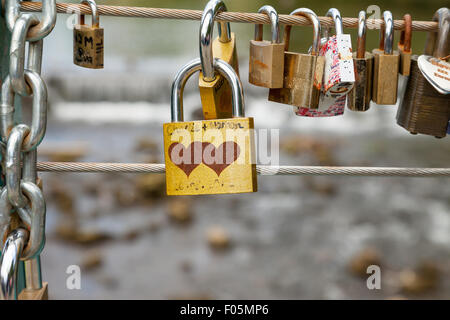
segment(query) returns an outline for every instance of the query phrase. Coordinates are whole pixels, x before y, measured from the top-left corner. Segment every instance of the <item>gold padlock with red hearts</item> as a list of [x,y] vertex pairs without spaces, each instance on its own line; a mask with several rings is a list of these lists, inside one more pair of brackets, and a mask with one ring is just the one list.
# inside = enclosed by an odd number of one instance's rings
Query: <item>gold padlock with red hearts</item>
[[229,119],[201,120],[197,121],[183,122],[183,110],[182,95],[185,84],[191,75],[201,69],[200,59],[196,59],[184,66],[176,76],[172,86],[172,122],[163,124],[166,173],[167,195],[191,195],[257,192],[257,180],[255,159],[254,128],[253,118],[244,117],[244,103],[242,85],[234,69],[227,63],[219,59],[215,60],[214,67],[229,83],[232,90],[233,112],[233,118]]

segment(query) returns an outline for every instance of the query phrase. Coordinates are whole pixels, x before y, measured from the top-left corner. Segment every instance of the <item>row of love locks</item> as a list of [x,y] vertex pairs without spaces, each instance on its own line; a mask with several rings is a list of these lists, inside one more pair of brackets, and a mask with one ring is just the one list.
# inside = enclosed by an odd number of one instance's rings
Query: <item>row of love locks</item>
[[[45,242],[46,203],[42,191],[42,184],[37,175],[37,148],[44,138],[47,120],[47,87],[40,74],[42,62],[43,40],[55,27],[57,13],[55,0],[43,0],[43,8],[41,17],[31,13],[20,13],[20,0],[6,0],[4,9],[6,24],[11,33],[9,61],[9,72],[1,87],[0,122],[2,166],[5,184],[0,194],[0,239],[2,246],[0,265],[0,299],[45,299],[47,295],[47,285],[42,283],[39,257]],[[32,97],[32,115],[31,124],[20,123],[21,116],[15,111],[15,100],[17,96]],[[24,262],[25,288],[19,293],[17,289],[18,270],[20,261]]]

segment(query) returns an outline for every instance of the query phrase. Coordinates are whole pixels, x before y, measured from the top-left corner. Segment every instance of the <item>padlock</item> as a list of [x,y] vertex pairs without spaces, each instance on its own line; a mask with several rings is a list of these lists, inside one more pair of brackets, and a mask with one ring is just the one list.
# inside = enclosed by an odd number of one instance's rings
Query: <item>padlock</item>
[[358,21],[357,51],[353,53],[353,59],[355,71],[355,83],[353,89],[347,94],[347,107],[353,111],[366,111],[370,108],[370,104],[372,92],[372,75],[374,58],[372,54],[366,51],[366,15],[365,11],[360,11]]
[[79,14],[79,24],[74,26],[73,37],[74,35],[73,58],[74,64],[85,68],[100,69],[104,67],[104,32],[103,28],[100,28],[99,21],[99,15],[97,10],[97,6],[94,0],[82,0],[81,3],[88,4],[91,9],[92,15],[92,26],[85,24],[85,18],[83,14]]
[[325,59],[323,56],[319,56],[319,50],[321,30],[320,22],[315,13],[308,9],[303,8],[292,11],[291,15],[298,15],[306,17],[311,23],[313,27],[313,44],[311,52],[307,54],[289,52],[289,47],[290,35],[292,26],[286,24],[284,35],[285,50],[284,57],[284,71],[283,88],[279,89],[269,89],[269,101],[275,102],[313,109],[317,109],[319,105],[319,99],[323,75]]
[[255,160],[254,125],[253,118],[244,117],[244,103],[242,85],[234,69],[227,63],[219,59],[214,59],[214,67],[230,84],[232,92],[233,118],[183,122],[183,113],[182,94],[186,82],[192,74],[202,69],[200,59],[196,59],[184,66],[176,76],[172,86],[172,122],[163,124],[165,156],[167,195],[189,195],[220,194],[257,192],[257,181]]
[[231,65],[239,76],[239,72],[235,34],[231,32],[230,25],[227,21],[218,23],[218,30],[219,36],[211,43],[214,26],[214,19],[217,14],[227,10],[223,1],[219,0],[210,0],[204,10],[200,27],[200,54],[202,65],[202,70],[199,77],[199,86],[203,111],[204,119],[208,120],[215,119],[230,118],[232,114],[231,89],[229,84],[221,75],[216,73],[213,66],[213,61],[214,57],[222,60]]
[[[419,57],[416,55],[411,56],[411,70],[403,101],[398,110],[397,115],[397,123],[408,131],[413,134],[424,134],[442,138],[446,136],[448,126],[450,119],[450,100],[447,95],[441,94],[431,85],[419,69],[418,62]],[[443,58],[448,56],[450,50],[448,37],[450,21],[450,10],[447,8],[441,8],[434,14],[433,21],[439,21],[439,34],[437,37],[435,32],[430,32],[427,39],[425,50],[425,55],[432,55],[437,58]]]
[[330,8],[326,15],[334,20],[336,34],[328,38],[328,28],[325,28],[325,36],[323,39],[324,43],[320,50],[320,56],[325,56],[325,62],[323,82],[318,110],[314,110],[300,107],[295,112],[298,116],[321,117],[338,116],[343,114],[345,109],[346,96],[353,87],[355,80],[352,52],[351,39],[349,34],[343,34],[343,29],[342,18],[339,11],[335,8]]
[[380,44],[379,48],[372,51],[374,55],[374,71],[372,97],[373,102],[379,105],[395,105],[397,101],[399,60],[400,60],[399,53],[393,50],[394,36],[394,26],[392,14],[390,11],[383,12],[384,26],[380,28]]
[[405,14],[404,16],[405,26],[405,30],[402,30],[399,43],[398,44],[398,49],[400,56],[399,73],[404,76],[409,76],[410,74],[411,57],[412,53],[411,47],[412,37],[412,18],[410,14]]
[[263,25],[261,24],[255,26],[255,40],[250,40],[249,71],[249,82],[257,86],[269,88],[283,88],[284,58],[284,43],[280,43],[280,35],[278,15],[276,11],[273,7],[266,5],[259,9],[258,13],[264,13],[268,15],[271,21],[272,42],[263,40]]

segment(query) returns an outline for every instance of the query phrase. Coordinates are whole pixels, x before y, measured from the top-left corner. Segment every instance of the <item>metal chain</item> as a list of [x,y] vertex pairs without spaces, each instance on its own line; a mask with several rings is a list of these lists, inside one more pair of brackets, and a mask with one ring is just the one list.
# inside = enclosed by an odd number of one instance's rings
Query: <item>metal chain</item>
[[[11,32],[10,60],[9,73],[1,87],[0,122],[0,131],[3,165],[6,185],[0,192],[0,241],[3,245],[3,252],[7,252],[14,260],[22,260],[28,263],[33,259],[39,262],[39,255],[43,248],[45,241],[45,220],[46,208],[45,201],[42,191],[37,185],[36,164],[36,149],[45,135],[47,119],[47,89],[45,83],[40,75],[42,62],[43,38],[51,32],[56,22],[56,5],[55,0],[44,0],[43,13],[40,19],[36,14],[20,13],[20,0],[6,0],[5,13],[5,18],[7,25]],[[17,263],[9,263],[2,257],[0,264],[0,281],[1,287],[0,298],[7,299],[17,298],[17,293],[15,289]],[[14,120],[15,111],[14,100],[16,95],[23,96],[33,96],[31,126],[22,123],[16,124]],[[28,289],[40,289],[42,282],[33,280],[40,279],[40,263],[32,263],[32,268],[26,268],[31,284],[28,280],[26,284]],[[23,237],[20,251],[17,247],[17,238]],[[25,68],[26,52],[26,42],[29,42],[28,51],[28,59]],[[10,248],[16,246],[15,250]]]
[[[98,11],[100,15],[122,17],[158,18],[165,19],[196,20],[200,20],[204,11],[198,10],[173,9],[140,7],[120,6],[98,5]],[[255,13],[229,12],[223,12],[218,14],[215,20],[221,22],[231,22],[261,24],[270,24],[270,20],[267,15]],[[74,12],[78,12],[82,14],[91,14],[89,6],[76,4],[64,3],[56,3],[57,13],[64,13],[69,14]],[[304,17],[279,14],[279,21],[281,24],[303,26],[310,25],[310,21]],[[417,31],[438,31],[438,25],[436,22],[428,21],[412,21],[412,30]],[[34,12],[39,12],[43,9],[40,2],[21,2],[21,8],[23,11]],[[358,18],[342,18],[344,28],[358,28]],[[370,29],[380,29],[383,24],[383,19],[373,19],[368,27]],[[324,26],[332,27],[334,24],[333,19],[328,17],[319,17],[320,22]],[[402,30],[406,27],[404,20],[394,20],[394,30]]]
[[[260,175],[315,175],[338,176],[368,176],[389,177],[393,176],[400,177],[450,177],[450,168],[408,168],[386,167],[339,167],[305,166],[271,166],[257,165],[256,171]],[[65,162],[38,162],[37,167],[37,171],[48,172],[63,172],[92,173],[157,173],[161,174],[165,173],[165,164],[159,164],[120,163],[97,163]]]

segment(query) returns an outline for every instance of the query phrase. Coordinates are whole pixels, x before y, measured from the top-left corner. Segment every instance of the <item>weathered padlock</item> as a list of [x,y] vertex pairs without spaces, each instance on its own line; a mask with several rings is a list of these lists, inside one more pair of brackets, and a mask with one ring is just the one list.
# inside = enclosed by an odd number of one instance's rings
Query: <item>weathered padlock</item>
[[328,35],[328,28],[325,28],[325,35],[322,39],[323,44],[320,50],[320,56],[325,56],[325,63],[322,87],[318,110],[312,110],[308,108],[299,107],[295,113],[300,116],[319,117],[323,117],[338,116],[344,114],[346,100],[346,96],[353,86],[355,79],[352,52],[351,39],[349,34],[344,34],[343,29],[342,18],[339,11],[335,8],[331,8],[325,16],[333,18],[335,26],[336,34],[330,37]]
[[167,195],[191,195],[257,192],[257,181],[255,160],[254,129],[253,118],[244,118],[244,102],[242,85],[234,69],[227,63],[219,59],[214,59],[214,67],[230,84],[232,92],[233,118],[197,121],[183,122],[183,113],[182,94],[186,82],[192,74],[202,69],[200,59],[195,59],[183,67],[176,76],[172,86],[172,123],[164,123],[164,141]]
[[375,49],[371,52],[374,54],[374,70],[372,100],[379,105],[393,105],[397,102],[399,59],[400,61],[399,53],[393,50],[394,38],[394,26],[392,13],[388,11],[383,12],[384,26],[380,28],[380,44],[379,49]]
[[316,15],[311,10],[303,8],[292,11],[291,15],[298,15],[303,16],[310,20],[313,27],[313,43],[311,53],[307,54],[302,54],[288,51],[289,47],[290,35],[292,26],[286,24],[284,35],[285,50],[284,57],[284,71],[283,88],[279,89],[269,89],[269,101],[275,102],[313,109],[317,109],[319,105],[319,100],[324,68],[325,58],[319,55],[319,50],[321,30],[320,22]]
[[204,10],[200,27],[200,54],[202,66],[202,70],[199,77],[199,86],[203,110],[204,120],[215,119],[230,118],[232,115],[231,91],[229,83],[219,74],[215,73],[213,59],[218,58],[226,62],[231,65],[239,76],[239,71],[236,47],[236,39],[235,34],[231,32],[230,25],[227,21],[218,23],[218,30],[219,36],[211,43],[214,27],[214,22],[215,16],[219,13],[227,10],[223,1],[219,0],[210,0]]
[[268,15],[271,21],[272,41],[267,41],[263,40],[263,25],[261,24],[255,26],[255,39],[250,41],[249,76],[249,82],[257,86],[269,88],[283,88],[284,60],[284,43],[280,43],[280,35],[278,15],[276,11],[273,7],[266,5],[259,9],[258,13],[264,13]]
[[372,54],[366,51],[366,15],[365,11],[360,11],[358,21],[357,51],[353,53],[353,59],[355,70],[355,81],[354,88],[347,94],[347,107],[353,111],[366,111],[370,108],[370,104],[372,91],[372,81],[373,63],[374,59]]
[[411,57],[412,53],[411,47],[412,37],[412,18],[410,14],[404,15],[405,26],[405,30],[402,30],[399,43],[398,44],[398,49],[400,56],[399,73],[404,76],[409,76],[410,74]]
[[97,10],[97,6],[94,0],[82,0],[81,3],[88,4],[91,9],[92,15],[92,25],[85,24],[85,18],[83,14],[79,14],[79,24],[74,26],[73,36],[74,36],[73,58],[74,64],[82,67],[94,69],[100,69],[104,67],[104,30],[99,25],[99,15]]
[[[414,54],[411,58],[411,71],[405,94],[403,101],[398,110],[397,117],[397,123],[408,131],[413,134],[424,134],[442,138],[446,136],[450,117],[450,100],[447,95],[441,94],[431,85],[421,72],[418,66],[418,56]],[[437,37],[435,32],[430,32],[428,36],[425,51],[425,55],[432,55],[437,58],[443,58],[448,56],[450,50],[449,45],[448,35],[450,28],[450,10],[447,8],[441,8],[434,14],[433,21],[439,21],[439,34]]]

